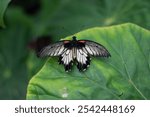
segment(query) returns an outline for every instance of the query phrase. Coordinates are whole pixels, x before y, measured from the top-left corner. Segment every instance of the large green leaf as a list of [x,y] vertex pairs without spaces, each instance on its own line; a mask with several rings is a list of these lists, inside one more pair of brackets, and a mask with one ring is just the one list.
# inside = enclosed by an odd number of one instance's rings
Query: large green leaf
[[[57,64],[57,58],[50,58],[39,72],[33,77],[29,83],[27,93],[27,99],[150,99],[150,86],[149,88],[150,80],[150,32],[138,26],[133,24],[128,23],[126,24],[109,27],[104,27],[102,28],[98,27],[89,29],[75,34],[79,39],[87,39],[95,41],[105,46],[110,52],[112,56],[111,58],[93,58],[90,66],[88,70],[84,72],[79,72],[75,66],[74,66],[72,71],[68,73],[65,72],[63,66]],[[66,39],[72,39],[70,37]]]
[[5,27],[4,23],[3,18],[4,13],[8,5],[8,3],[12,0],[0,0],[0,26]]

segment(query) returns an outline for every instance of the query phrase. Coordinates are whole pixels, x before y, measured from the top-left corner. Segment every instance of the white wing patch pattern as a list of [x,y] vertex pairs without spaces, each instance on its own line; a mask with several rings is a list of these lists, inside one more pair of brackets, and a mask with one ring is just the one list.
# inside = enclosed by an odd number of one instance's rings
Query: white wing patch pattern
[[59,59],[59,63],[62,64],[64,64],[65,70],[67,72],[71,70],[73,59],[73,53],[72,49],[68,49],[62,53]]
[[64,65],[68,65],[73,59],[72,54],[72,50],[69,49],[65,51],[61,56],[62,56],[62,60]]
[[77,66],[80,71],[83,70],[87,70],[85,69],[89,66],[90,60],[87,54],[88,54],[85,49],[81,48],[82,49],[75,48],[71,48],[73,49],[67,49],[61,56],[59,61],[62,65],[63,63],[66,71],[70,71],[72,66],[72,64],[74,60],[74,58],[77,62]]
[[77,57],[76,55],[77,59],[77,60],[79,63],[86,64],[87,58],[86,59],[87,55],[82,49],[77,49]]
[[85,71],[90,64],[90,56],[89,58],[88,53],[84,47],[83,48],[77,49],[76,60],[77,58],[77,67],[79,70],[80,71]]

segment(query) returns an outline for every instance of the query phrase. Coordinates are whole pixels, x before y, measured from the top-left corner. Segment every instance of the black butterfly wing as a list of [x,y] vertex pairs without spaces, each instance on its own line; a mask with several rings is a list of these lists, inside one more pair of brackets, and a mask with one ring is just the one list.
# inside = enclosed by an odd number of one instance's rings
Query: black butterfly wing
[[70,45],[70,41],[68,40],[63,40],[65,41],[60,41],[54,44],[51,44],[42,49],[40,53],[39,54],[40,57],[55,56],[59,56],[59,64],[64,64],[65,70],[66,71],[67,71],[71,70],[72,62],[73,61],[72,54],[72,49],[69,47],[64,46],[66,45]]
[[80,40],[79,39],[77,48],[76,52],[77,68],[80,70],[78,71],[83,71],[87,69],[87,68],[90,64],[90,60],[91,60],[90,56],[94,56],[107,57],[111,56],[107,49],[102,45],[92,41],[86,40]]
[[110,57],[111,56],[107,49],[102,45],[93,41],[85,40],[79,40],[79,43],[84,43],[85,44],[84,51],[88,53],[88,55],[93,56],[108,57]]
[[[52,44],[49,45],[45,47],[39,52],[39,56],[41,57],[54,56],[60,56],[63,52],[67,50],[64,46],[64,42],[66,41],[59,41],[59,42]],[[68,40],[67,42],[69,42]]]

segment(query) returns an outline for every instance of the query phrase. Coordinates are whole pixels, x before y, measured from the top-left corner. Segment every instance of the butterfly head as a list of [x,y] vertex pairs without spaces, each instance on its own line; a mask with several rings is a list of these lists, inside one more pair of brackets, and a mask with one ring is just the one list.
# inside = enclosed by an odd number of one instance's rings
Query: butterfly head
[[77,40],[75,35],[74,37],[73,35],[72,40],[75,41]]

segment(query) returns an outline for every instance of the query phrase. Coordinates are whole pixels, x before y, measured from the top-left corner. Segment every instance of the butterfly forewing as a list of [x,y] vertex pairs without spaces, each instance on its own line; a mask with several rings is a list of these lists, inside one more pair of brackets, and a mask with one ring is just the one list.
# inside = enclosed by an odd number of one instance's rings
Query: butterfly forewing
[[63,47],[65,46],[64,45],[63,41],[60,41],[60,42],[53,44],[51,44],[42,49],[40,53],[39,54],[40,57],[51,56],[59,56],[67,49]]
[[110,55],[110,54],[106,48],[102,45],[92,41],[86,40],[82,40],[78,42],[85,43],[84,51],[85,51],[89,54],[87,55],[96,56],[105,57],[109,57]]

